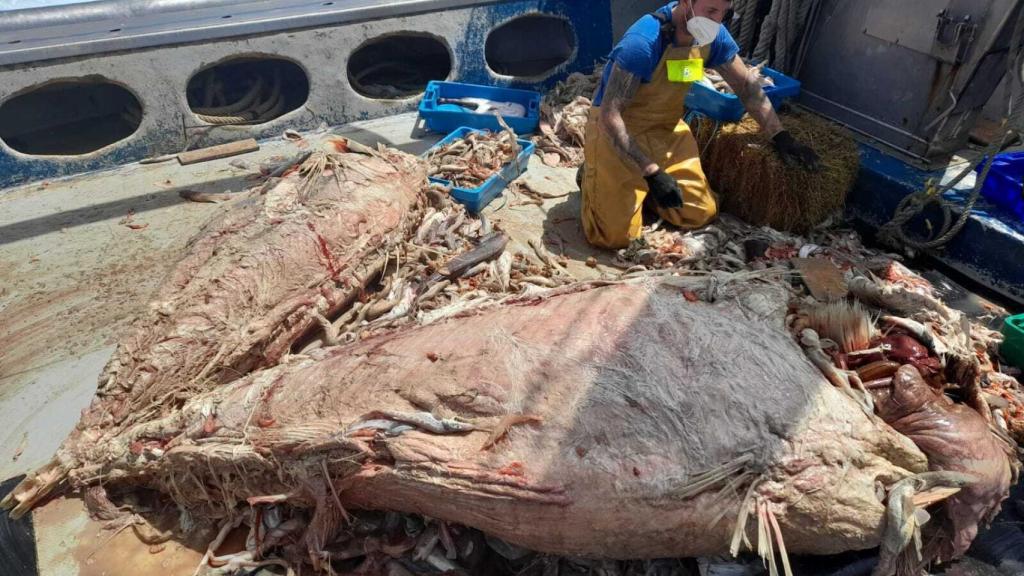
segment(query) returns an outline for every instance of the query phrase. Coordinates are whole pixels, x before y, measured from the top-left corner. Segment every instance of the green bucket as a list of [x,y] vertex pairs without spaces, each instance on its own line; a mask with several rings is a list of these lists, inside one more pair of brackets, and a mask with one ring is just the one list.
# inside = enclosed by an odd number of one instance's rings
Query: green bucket
[[1006,361],[1020,368],[1024,368],[1024,314],[1007,318],[1004,323],[1002,333],[1004,336],[1004,341],[1000,348],[1000,354]]

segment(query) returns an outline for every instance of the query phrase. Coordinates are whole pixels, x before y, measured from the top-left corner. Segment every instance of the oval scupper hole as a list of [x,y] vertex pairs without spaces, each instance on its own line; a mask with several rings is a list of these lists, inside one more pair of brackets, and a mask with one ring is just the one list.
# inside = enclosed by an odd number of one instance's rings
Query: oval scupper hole
[[131,136],[140,126],[143,114],[142,105],[136,96],[124,87],[102,78],[84,78],[76,80],[61,80],[41,85],[9,99],[0,106],[0,138],[6,145],[20,153],[43,156],[64,155],[82,155],[97,151]]
[[305,72],[298,64],[286,59],[269,57],[239,56],[222,62],[199,71],[189,80],[187,88],[187,101],[192,112],[203,122],[216,125],[239,125],[260,124],[271,121],[304,105],[309,95],[309,80]]
[[497,74],[516,77],[540,77],[550,74],[572,57],[576,48],[576,36],[569,21],[561,17],[539,14],[532,14],[513,19],[492,30],[487,37],[485,45],[485,58],[490,69]]
[[411,33],[397,33],[369,40],[351,54],[348,63],[348,78],[353,89],[362,96],[374,99],[400,99],[412,97],[422,93],[431,80],[446,80],[452,69],[452,56],[446,44],[433,36]]

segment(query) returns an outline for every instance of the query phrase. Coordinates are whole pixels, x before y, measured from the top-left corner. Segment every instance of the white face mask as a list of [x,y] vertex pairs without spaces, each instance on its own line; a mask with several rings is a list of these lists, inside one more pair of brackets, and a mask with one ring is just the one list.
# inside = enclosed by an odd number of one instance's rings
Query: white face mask
[[[720,30],[721,24],[709,18],[698,16],[694,13],[693,18],[689,19],[686,23],[688,33],[693,36],[698,46],[705,46],[711,44],[717,37]],[[692,4],[691,6],[691,14],[692,12]]]

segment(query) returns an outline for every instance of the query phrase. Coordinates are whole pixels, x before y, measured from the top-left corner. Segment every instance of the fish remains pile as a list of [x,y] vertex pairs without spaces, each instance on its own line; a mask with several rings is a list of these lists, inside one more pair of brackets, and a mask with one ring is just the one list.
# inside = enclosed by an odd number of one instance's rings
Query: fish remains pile
[[472,132],[432,151],[428,156],[429,172],[430,177],[446,180],[456,187],[469,188],[476,188],[518,157],[520,149],[515,132],[511,130],[501,117],[495,116],[504,129],[498,132]]
[[[719,92],[725,94],[733,94],[732,88],[716,70],[712,69],[705,69],[705,78],[701,80],[702,84]],[[766,88],[770,86],[774,86],[774,80],[762,72],[766,62],[760,64],[755,66],[747,65],[747,71],[749,75],[756,79],[762,88]]]
[[558,83],[555,88],[545,95],[541,105],[540,135],[533,138],[536,148],[536,152],[547,166],[578,167],[583,163],[583,151],[587,121],[593,98],[599,84],[603,67],[598,65],[592,74],[573,73],[565,80]]
[[[196,574],[233,574],[272,564],[288,571],[373,574],[456,573],[582,574],[596,565],[606,574],[651,574],[669,564],[652,560],[756,552],[774,572],[790,572],[789,554],[827,554],[881,547],[879,574],[916,575],[929,561],[959,556],[998,509],[1018,468],[1010,433],[1023,438],[1020,386],[998,371],[991,352],[995,337],[938,302],[927,283],[889,259],[868,253],[849,234],[818,239],[819,245],[727,220],[699,235],[648,230],[648,246],[623,256],[644,260],[622,274],[579,282],[537,241],[528,253],[509,253],[509,237],[465,212],[427,182],[427,164],[402,152],[336,139],[297,166],[249,193],[203,232],[106,367],[97,397],[51,463],[25,480],[2,504],[22,515],[58,490],[81,490],[96,517],[149,536],[162,521],[151,510],[171,510],[174,527],[160,538],[207,534],[210,545]],[[819,303],[797,282],[788,261],[804,251],[844,268],[851,299]],[[245,536],[242,550],[221,546],[233,532]]]

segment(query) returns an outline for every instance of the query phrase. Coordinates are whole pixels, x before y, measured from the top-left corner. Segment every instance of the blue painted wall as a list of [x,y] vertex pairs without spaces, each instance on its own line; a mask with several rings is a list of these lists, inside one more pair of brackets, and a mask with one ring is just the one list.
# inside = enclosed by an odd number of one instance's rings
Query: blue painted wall
[[[575,71],[590,71],[596,61],[606,57],[612,48],[612,24],[610,0],[594,1],[564,0],[525,0],[473,9],[472,26],[467,30],[463,39],[454,48],[462,64],[457,76],[465,82],[504,85],[520,88],[545,90]],[[483,52],[488,33],[497,26],[524,14],[537,12],[565,17],[571,22],[576,33],[578,46],[576,58],[561,72],[553,75],[540,83],[530,83],[511,81],[495,81],[488,72]],[[523,38],[523,42],[529,42],[531,38]]]

